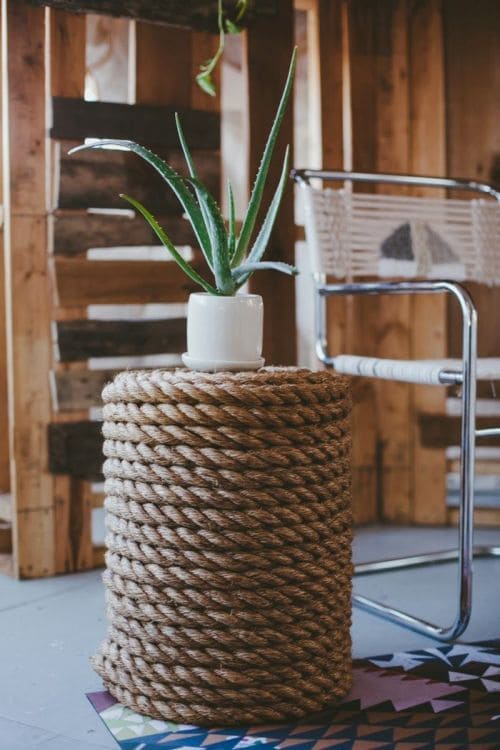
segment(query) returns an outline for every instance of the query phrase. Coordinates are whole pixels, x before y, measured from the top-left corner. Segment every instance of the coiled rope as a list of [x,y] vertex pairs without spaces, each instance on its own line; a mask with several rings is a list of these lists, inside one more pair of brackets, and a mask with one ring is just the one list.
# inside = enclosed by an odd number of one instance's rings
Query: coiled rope
[[120,373],[103,391],[107,545],[105,581],[109,624],[107,636],[92,662],[111,694],[126,706],[153,717],[186,723],[213,725],[282,720],[321,710],[344,695],[350,687],[351,549],[349,390],[347,379],[328,373],[289,368],[264,368],[256,372],[205,374],[179,370],[132,371]]

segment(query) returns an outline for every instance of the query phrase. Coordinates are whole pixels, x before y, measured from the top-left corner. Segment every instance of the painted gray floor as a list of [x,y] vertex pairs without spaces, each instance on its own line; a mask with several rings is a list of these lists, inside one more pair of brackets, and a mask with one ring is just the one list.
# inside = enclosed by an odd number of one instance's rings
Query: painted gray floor
[[[18,582],[0,575],[0,750],[91,750],[117,747],[87,702],[85,692],[100,689],[100,681],[90,668],[88,658],[105,631],[103,592],[99,571],[45,580]],[[451,565],[393,573],[356,582],[356,590],[387,602],[398,604],[412,612],[447,623],[450,619],[456,575]],[[357,562],[454,546],[455,535],[451,530],[376,528],[371,527],[357,531],[355,546]],[[500,637],[500,561],[477,561],[473,618],[463,640],[470,641]],[[433,645],[432,641],[355,610],[353,628],[354,656],[366,656]],[[478,531],[476,542],[500,543],[500,532]]]

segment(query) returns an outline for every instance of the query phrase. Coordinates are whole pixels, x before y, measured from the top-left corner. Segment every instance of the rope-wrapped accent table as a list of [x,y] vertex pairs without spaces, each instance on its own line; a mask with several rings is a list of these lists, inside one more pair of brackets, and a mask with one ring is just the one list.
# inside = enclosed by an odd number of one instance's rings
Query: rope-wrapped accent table
[[122,371],[103,391],[107,547],[105,581],[109,624],[106,639],[92,661],[110,693],[123,705],[153,717],[186,723],[214,725],[283,720],[321,710],[345,695],[351,685],[351,612],[350,395],[348,379],[328,372],[314,372],[293,368],[264,368],[256,372],[206,374],[182,370]]

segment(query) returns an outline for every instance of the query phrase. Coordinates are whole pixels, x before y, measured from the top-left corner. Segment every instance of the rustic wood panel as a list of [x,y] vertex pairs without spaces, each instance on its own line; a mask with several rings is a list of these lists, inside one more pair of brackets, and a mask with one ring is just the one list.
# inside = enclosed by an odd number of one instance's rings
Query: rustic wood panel
[[[500,42],[500,4],[494,0],[477,0],[473,4],[462,0],[444,0],[443,11],[446,64],[446,112],[448,173],[453,176],[461,176],[500,185],[500,130],[498,126],[500,119]],[[477,306],[479,323],[478,336],[478,349],[480,357],[498,356],[500,352],[500,334],[498,325],[488,325],[488,321],[498,321],[500,317],[500,288],[471,283],[467,285]],[[457,305],[450,299],[448,335],[450,346],[450,356],[459,356],[461,349],[461,328],[460,315]]]
[[[0,231],[0,428],[3,438],[0,444],[0,493],[7,493],[10,489],[10,471],[9,434],[9,416],[7,371],[8,365],[7,361],[6,318],[6,301],[5,278],[4,247],[4,238],[3,231]],[[0,205],[4,205],[2,180],[0,178]],[[3,123],[1,116],[1,100],[0,103],[0,144],[3,139],[2,133]],[[0,169],[3,168],[4,156],[0,148]],[[2,85],[0,80],[0,91]]]
[[10,91],[2,91],[3,110],[10,127],[4,134],[4,153],[10,153],[10,169],[4,171],[6,290],[7,346],[9,366],[8,385],[10,407],[11,489],[16,517],[14,545],[15,571],[21,578],[54,574],[54,532],[53,481],[47,469],[47,449],[46,426],[50,418],[50,395],[48,377],[51,362],[49,286],[47,280],[46,169],[44,133],[46,121],[45,79],[45,10],[28,7],[22,3],[8,3],[2,5],[2,22],[7,36],[8,58],[5,44],[2,51],[4,69],[8,72]]
[[[474,523],[476,527],[500,527],[500,509],[496,508],[492,509],[480,508],[476,508],[474,512]],[[448,509],[448,523],[452,525],[457,525],[459,521],[459,513],[458,509]]]
[[[46,6],[76,13],[93,13],[132,18],[140,20],[204,30],[217,33],[217,0],[190,0],[186,3],[182,0],[77,0],[25,0],[32,5],[39,6]],[[251,23],[254,18],[261,15],[270,16],[275,12],[276,0],[249,0],[248,10],[239,24],[244,26]],[[235,0],[224,0],[224,6],[230,14],[234,14],[236,5]]]
[[[248,95],[246,116],[249,124],[247,149],[250,184],[254,179],[285,81],[294,41],[293,0],[277,0],[277,15],[273,20],[257,19],[244,36],[243,72]],[[263,296],[266,313],[263,351],[267,364],[289,365],[296,362],[295,305],[295,289],[293,279],[275,272],[258,272],[249,280],[250,291]],[[290,183],[283,200],[266,256],[268,260],[294,262],[294,220],[293,191]],[[282,158],[287,142],[293,148],[293,98],[292,94],[281,128],[263,202],[264,207],[268,206],[280,174]],[[271,66],[269,51],[273,50]],[[289,159],[293,165],[293,150]],[[228,158],[239,158],[235,155]]]
[[[411,127],[410,172],[417,174],[446,175],[445,81],[441,0],[428,0],[424,3],[412,0],[410,7],[409,39],[410,43],[410,117]],[[412,437],[413,455],[412,483],[414,495],[412,515],[416,523],[441,524],[446,522],[446,456],[442,449],[431,449],[421,444],[415,416],[421,411],[445,414],[446,388],[412,387],[413,398]],[[447,298],[443,295],[420,295],[411,298],[411,317],[412,323],[411,358],[443,358],[447,356]],[[444,197],[439,191],[420,189],[412,191],[417,195],[431,197]]]
[[186,345],[186,322],[184,318],[177,319],[116,321],[100,320],[86,320],[61,322],[57,323],[57,338],[60,360],[64,362],[85,360],[91,357],[136,356],[161,353],[183,353]]
[[12,552],[12,527],[10,523],[4,521],[0,521],[0,554],[8,554]]
[[[113,261],[89,260],[74,258],[68,259],[63,257],[54,259],[54,267],[58,300],[61,306],[81,306],[93,304],[135,304],[167,302],[178,303],[186,302],[191,291],[199,291],[199,287],[189,279],[174,261]],[[204,273],[204,264],[199,260],[192,264]]]
[[[420,413],[418,419],[418,424],[423,445],[432,448],[445,448],[449,446],[456,446],[460,445],[460,427],[461,421],[460,417],[454,417],[435,414]],[[482,429],[498,427],[498,420],[493,417],[479,417],[476,421],[477,429]],[[500,438],[491,437],[478,439],[478,445],[483,446],[500,446]]]
[[[171,112],[178,108],[184,111],[190,107],[191,77],[191,30],[168,27],[138,22],[136,26],[136,103],[143,105],[164,105],[156,107],[159,111]],[[219,119],[216,113],[215,122]],[[165,75],[165,71],[169,71],[169,75]],[[178,143],[176,137],[173,143]],[[169,119],[173,121],[170,114]],[[209,120],[213,119],[213,114]]]
[[53,110],[53,123],[50,134],[53,139],[62,140],[82,140],[88,137],[128,139],[151,146],[162,146],[168,148],[177,148],[179,143],[175,124],[174,113],[179,111],[187,141],[192,150],[218,150],[220,146],[220,118],[217,112],[161,106],[92,101],[66,97],[54,97],[52,102]]
[[[49,470],[55,474],[67,475],[75,479],[81,479],[91,481],[102,481],[102,466],[103,462],[102,447],[101,422],[83,422],[53,423],[48,426],[49,460]],[[68,528],[71,528],[71,523],[68,519]]]
[[[120,196],[121,192],[128,194],[144,203],[153,213],[181,215],[183,209],[172,192],[153,168],[134,154],[120,151],[85,151],[69,156],[67,152],[76,142],[63,141],[60,148],[59,179],[55,181],[59,191],[54,197],[54,206],[65,209],[96,208],[126,208],[130,206]],[[219,152],[198,152],[194,157],[200,178],[215,195],[219,195]],[[187,174],[182,154],[178,151],[167,151],[160,149],[157,153],[180,173]]]
[[101,394],[105,384],[113,378],[114,372],[107,370],[68,370],[70,371],[52,372],[51,377],[53,382],[54,400],[54,409],[62,411],[84,410],[101,405]]
[[55,501],[58,520],[58,526],[61,536],[57,549],[56,565],[58,573],[86,570],[94,567],[92,536],[92,504],[88,495],[85,491],[86,483],[79,478],[67,475],[57,474],[54,479],[56,488]]
[[[129,215],[93,213],[82,210],[77,211],[58,211],[53,217],[54,255],[73,256],[83,255],[91,248],[109,248],[123,246],[144,246],[159,245],[159,240],[144,219],[137,215],[133,217]],[[193,245],[194,236],[189,222],[179,216],[162,216],[156,215],[157,219],[163,227],[173,243],[178,246]]]

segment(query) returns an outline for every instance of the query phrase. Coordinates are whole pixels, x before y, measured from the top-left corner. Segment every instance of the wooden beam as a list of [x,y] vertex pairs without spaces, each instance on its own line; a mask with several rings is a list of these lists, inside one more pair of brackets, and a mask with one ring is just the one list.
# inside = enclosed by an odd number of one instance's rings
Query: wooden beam
[[114,372],[109,370],[67,370],[60,372],[56,371],[51,374],[54,394],[54,409],[62,411],[85,410],[101,405],[101,394],[104,387],[114,376]]
[[[8,493],[10,489],[10,471],[9,434],[9,414],[7,372],[8,366],[7,360],[6,301],[5,276],[4,243],[3,230],[0,230],[0,428],[3,438],[0,443],[0,493]],[[4,206],[3,193],[3,181],[0,179],[0,205]],[[2,143],[2,133],[3,123],[0,118],[0,143]],[[0,149],[0,168],[5,157]],[[0,114],[1,112],[1,101],[0,103]]]
[[78,479],[99,482],[103,480],[102,471],[103,458],[102,447],[101,422],[83,422],[57,423],[50,424],[48,429],[49,451],[49,469],[55,474],[63,474]]
[[0,554],[10,554],[12,551],[12,527],[10,522],[0,521]]
[[[421,413],[418,418],[418,424],[423,445],[432,448],[443,448],[460,445],[460,432],[461,418],[435,414]],[[498,421],[490,417],[481,417],[476,419],[476,428],[479,429],[498,427]],[[480,443],[481,446],[500,446],[500,438],[491,437],[489,438],[481,438]]]
[[[82,140],[88,137],[101,138],[112,138],[132,140],[145,145],[178,148],[179,143],[175,122],[176,107],[114,103],[62,97],[54,97],[52,102],[53,112],[53,122],[50,134],[53,139],[62,140]],[[219,116],[216,112],[178,108],[186,138],[191,150],[218,150],[220,146],[220,135]]]
[[[293,0],[277,0],[277,13],[274,19],[257,19],[243,37],[243,67],[245,88],[248,92],[247,109],[248,137],[247,152],[249,183],[253,183],[284,85],[294,42]],[[264,343],[264,354],[267,364],[288,365],[296,363],[295,298],[294,280],[282,274],[266,271],[254,274],[249,282],[250,291],[263,296],[265,308]],[[291,183],[284,196],[266,256],[267,260],[294,262],[294,218],[293,191]],[[279,178],[286,143],[291,147],[290,163],[293,164],[293,98],[292,94],[281,128],[263,199],[263,206],[268,207]],[[270,66],[270,53],[272,49],[272,62]],[[260,221],[265,213],[261,212]]]
[[[199,290],[198,286],[188,278],[176,263],[171,261],[107,261],[60,257],[55,259],[54,266],[57,292],[59,304],[64,307],[79,306],[94,304],[139,304],[169,302],[181,303],[187,301],[190,292]],[[205,268],[199,257],[194,264],[200,270]]]
[[[444,60],[441,0],[429,0],[424,3],[412,0],[409,8],[410,76],[410,120],[411,124],[410,171],[415,174],[427,174],[446,175],[446,149]],[[412,387],[413,399],[413,466],[412,483],[414,494],[413,521],[425,524],[442,524],[446,522],[446,456],[443,450],[430,448],[421,444],[416,416],[421,411],[445,414],[446,388]],[[412,322],[411,359],[445,358],[447,354],[447,300],[445,295],[416,295],[411,298],[411,318]],[[415,189],[414,194],[436,198],[444,196],[435,190]]]
[[[141,216],[126,214],[113,214],[91,213],[84,210],[66,211],[62,210],[56,212],[53,217],[54,255],[73,256],[84,255],[90,248],[109,248],[127,246],[147,246],[158,245],[159,241],[147,223]],[[173,243],[178,246],[192,245],[194,238],[192,229],[188,221],[180,216],[162,216],[156,215],[157,219],[164,228]]]
[[50,420],[51,407],[48,374],[51,364],[50,320],[50,290],[47,281],[46,163],[44,134],[46,125],[45,66],[45,10],[9,2],[2,5],[2,23],[7,44],[2,49],[3,85],[2,95],[4,126],[3,154],[9,154],[10,163],[4,163],[5,248],[8,372],[10,415],[11,489],[14,507],[14,554],[16,574],[22,577],[36,577],[54,574],[54,529],[53,480],[47,469],[47,443],[46,426]]
[[[67,152],[76,142],[62,141],[58,158],[59,178],[55,180],[57,192],[53,199],[54,206],[65,209],[112,208],[128,208],[129,204],[120,197],[121,193],[129,194],[142,202],[154,213],[181,215],[183,210],[176,197],[153,168],[134,154],[121,151],[85,151],[69,156]],[[215,151],[202,151],[195,155],[194,159],[200,179],[216,196],[219,191],[219,154]],[[161,149],[156,152],[180,173],[187,173],[181,152]]]
[[182,353],[186,346],[186,322],[184,318],[177,319],[116,321],[112,320],[86,320],[57,322],[57,339],[60,362],[80,361],[93,357],[138,356],[162,353]]
[[[95,13],[121,17],[133,18],[139,20],[185,27],[217,33],[217,0],[190,0],[186,2],[178,0],[25,0],[31,4],[37,6],[46,6],[74,13]],[[256,16],[272,16],[275,11],[276,0],[249,0],[248,10],[238,24],[244,26],[251,23]],[[224,0],[224,5],[230,15],[234,18],[236,13],[236,0]]]

